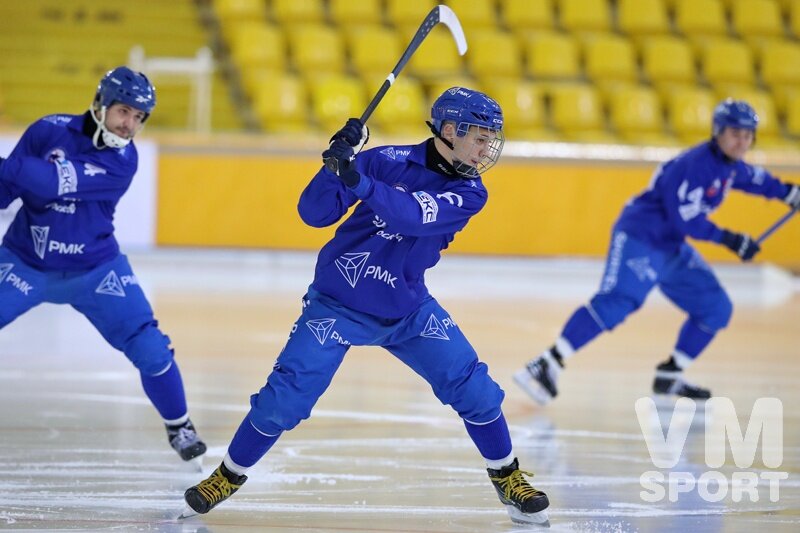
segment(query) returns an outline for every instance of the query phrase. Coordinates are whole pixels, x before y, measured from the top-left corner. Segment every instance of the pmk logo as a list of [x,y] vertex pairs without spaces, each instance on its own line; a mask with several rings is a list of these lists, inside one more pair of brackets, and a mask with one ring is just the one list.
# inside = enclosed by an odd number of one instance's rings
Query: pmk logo
[[34,287],[11,271],[14,265],[13,263],[0,263],[0,283],[5,281],[13,286],[25,295],[28,296],[30,291]]
[[346,345],[350,345],[350,342],[342,338],[340,334],[333,329],[336,319],[328,318],[324,318],[322,319],[313,319],[306,322],[306,324],[320,344],[324,345],[326,340],[330,337],[331,340],[335,341],[339,344]]
[[443,340],[450,340],[450,339],[447,333],[447,329],[458,326],[456,324],[449,316],[440,321],[434,314],[431,314],[423,330],[420,334],[421,337]]
[[120,297],[125,297],[126,295],[124,287],[130,285],[138,285],[138,279],[133,275],[128,275],[118,276],[114,270],[111,270],[103,279],[95,290],[96,293],[101,294]]
[[371,277],[376,280],[382,281],[393,288],[396,288],[394,282],[398,279],[387,270],[377,265],[365,265],[371,252],[352,252],[341,255],[335,262],[335,264],[342,275],[347,281],[351,287],[355,288],[363,272],[363,278]]
[[[662,469],[670,469],[668,473],[650,470],[640,476],[642,500],[651,503],[662,501],[666,497],[672,502],[678,501],[680,494],[696,492],[705,501],[718,502],[727,497],[730,488],[732,501],[739,502],[746,494],[752,502],[759,502],[758,486],[761,481],[768,483],[770,502],[779,501],[779,482],[788,478],[788,473],[776,470],[783,463],[783,406],[778,398],[760,398],[754,404],[746,430],[743,436],[733,402],[729,398],[715,397],[705,402],[705,463],[709,469],[697,477],[691,472],[672,471],[680,460],[696,409],[696,402],[687,398],[678,399],[664,435],[655,402],[650,398],[639,398],[634,406],[653,466]],[[717,470],[726,464],[726,436],[730,447],[733,460],[738,470],[728,476]],[[760,436],[762,436],[762,464],[769,469],[754,473],[753,466]]]

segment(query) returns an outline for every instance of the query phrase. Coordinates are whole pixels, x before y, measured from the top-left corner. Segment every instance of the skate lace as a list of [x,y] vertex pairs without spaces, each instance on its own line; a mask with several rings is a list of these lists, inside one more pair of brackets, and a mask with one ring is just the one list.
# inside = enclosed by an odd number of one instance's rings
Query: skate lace
[[213,505],[229,497],[239,486],[231,484],[229,480],[217,470],[213,475],[200,483],[197,487],[198,492],[208,501]]
[[512,499],[520,501],[524,501],[530,498],[538,496],[541,492],[534,488],[524,479],[523,474],[533,478],[534,473],[520,470],[516,470],[508,476],[503,478],[499,477],[491,477],[490,479],[498,484],[504,492],[504,496],[508,499]]

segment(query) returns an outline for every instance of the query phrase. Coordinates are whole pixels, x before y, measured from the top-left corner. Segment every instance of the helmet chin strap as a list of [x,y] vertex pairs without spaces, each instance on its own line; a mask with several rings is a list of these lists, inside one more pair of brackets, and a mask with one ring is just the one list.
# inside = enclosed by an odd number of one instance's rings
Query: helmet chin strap
[[[126,139],[115,134],[107,129],[105,123],[107,106],[101,106],[100,111],[100,118],[98,119],[94,109],[91,110],[91,115],[93,119],[98,126],[92,138],[94,146],[99,149],[107,146],[111,148],[122,148],[128,145],[131,139]],[[100,135],[102,135],[103,146],[100,145]]]

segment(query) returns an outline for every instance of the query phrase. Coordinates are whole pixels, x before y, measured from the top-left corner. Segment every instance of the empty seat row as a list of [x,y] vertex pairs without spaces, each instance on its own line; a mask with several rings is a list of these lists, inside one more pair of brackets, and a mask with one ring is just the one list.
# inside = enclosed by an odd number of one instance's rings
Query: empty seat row
[[[517,0],[447,0],[448,4],[455,10],[465,29],[507,28],[517,34],[526,34],[534,30],[561,28],[573,32],[587,32],[616,30],[631,35],[649,35],[674,31],[686,35],[703,34],[720,35],[730,32],[743,37],[783,36],[785,32],[782,8],[787,15],[789,30],[796,36],[800,35],[800,6],[796,0]],[[437,4],[434,0],[411,2],[402,0],[286,0],[214,0],[213,4],[223,24],[239,20],[273,21],[284,26],[329,21],[341,27],[375,24],[389,24],[397,27],[418,26],[425,14]]]

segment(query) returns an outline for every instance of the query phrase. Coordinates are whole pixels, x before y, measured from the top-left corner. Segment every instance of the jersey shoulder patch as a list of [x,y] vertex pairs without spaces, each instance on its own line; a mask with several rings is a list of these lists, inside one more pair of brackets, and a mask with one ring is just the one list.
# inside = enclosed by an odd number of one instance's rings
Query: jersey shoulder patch
[[69,115],[54,114],[52,115],[47,115],[40,120],[59,126],[64,126],[72,120],[75,116]]
[[382,155],[385,159],[400,162],[405,161],[412,151],[412,147],[403,145],[404,146],[387,146],[378,149],[378,153]]

